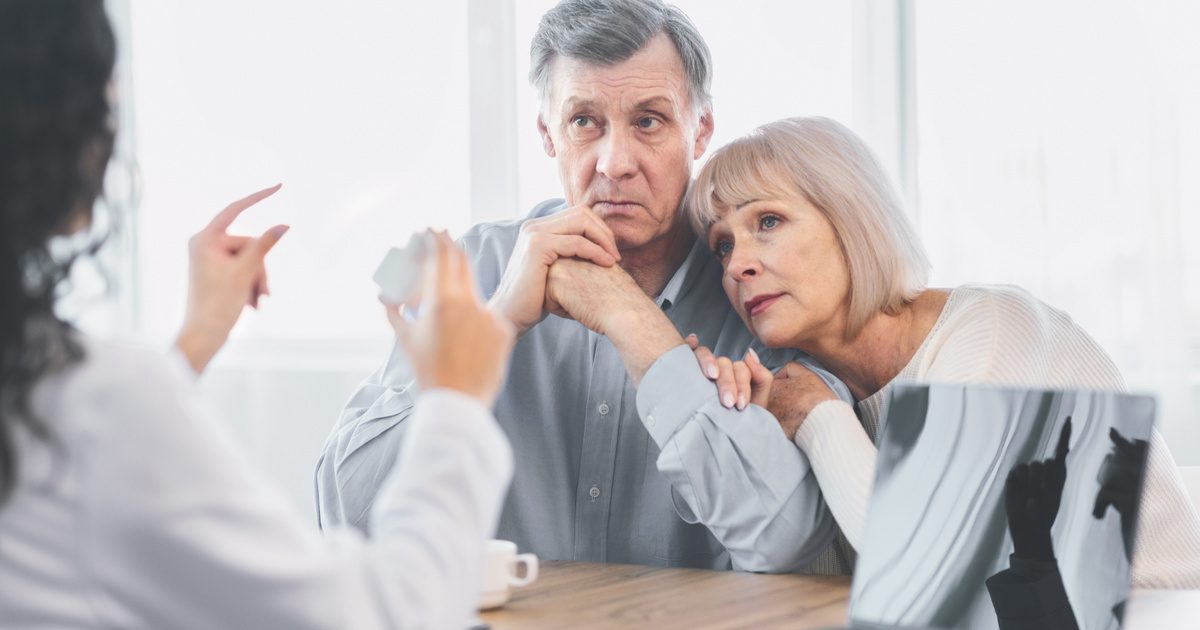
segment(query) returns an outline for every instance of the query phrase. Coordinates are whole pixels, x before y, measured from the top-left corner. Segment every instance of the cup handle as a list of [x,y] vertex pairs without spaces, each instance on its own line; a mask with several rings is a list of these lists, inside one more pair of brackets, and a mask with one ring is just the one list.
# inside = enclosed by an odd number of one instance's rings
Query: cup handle
[[[538,559],[536,555],[531,553],[518,554],[512,562],[511,566],[513,570],[509,575],[509,585],[516,587],[522,587],[531,583],[537,579],[538,575]],[[526,569],[524,577],[518,577],[515,572],[517,567],[523,563]]]

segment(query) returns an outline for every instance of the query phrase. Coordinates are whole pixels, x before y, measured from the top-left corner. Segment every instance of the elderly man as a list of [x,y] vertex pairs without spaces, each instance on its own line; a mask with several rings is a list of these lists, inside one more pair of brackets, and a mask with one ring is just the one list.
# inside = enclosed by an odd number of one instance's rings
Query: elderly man
[[[835,527],[803,454],[783,436],[778,421],[763,409],[740,401],[721,401],[679,332],[693,332],[720,356],[742,356],[754,341],[721,292],[719,263],[695,237],[679,209],[694,163],[705,151],[714,127],[709,94],[711,75],[708,48],[685,14],[659,0],[564,0],[545,15],[533,40],[531,80],[543,100],[537,123],[547,154],[556,159],[566,199],[541,203],[524,220],[476,225],[460,241],[473,258],[488,305],[509,319],[520,333],[507,380],[494,412],[513,443],[517,468],[497,534],[545,558],[762,571],[790,571],[808,567],[834,537]],[[316,475],[322,526],[344,523],[365,527],[374,496],[404,440],[406,420],[413,410],[412,376],[404,356],[395,349],[384,366],[367,380],[349,402],[328,441]],[[793,357],[756,346],[769,366],[779,366]],[[848,397],[842,385],[829,378],[836,390]]]

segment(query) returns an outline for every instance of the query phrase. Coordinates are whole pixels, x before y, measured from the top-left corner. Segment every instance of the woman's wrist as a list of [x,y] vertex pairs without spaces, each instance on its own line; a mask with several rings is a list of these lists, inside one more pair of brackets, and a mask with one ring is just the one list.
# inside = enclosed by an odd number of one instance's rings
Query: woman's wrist
[[224,344],[227,336],[218,335],[200,328],[185,324],[178,336],[175,343],[176,347],[182,352],[195,372],[201,374],[215,355]]

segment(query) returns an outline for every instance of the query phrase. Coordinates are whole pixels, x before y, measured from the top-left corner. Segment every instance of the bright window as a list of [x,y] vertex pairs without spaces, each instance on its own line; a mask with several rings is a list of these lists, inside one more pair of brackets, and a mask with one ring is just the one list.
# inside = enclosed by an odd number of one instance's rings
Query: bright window
[[984,282],[1017,284],[1073,316],[1114,358],[1132,389],[1157,393],[1160,425],[1180,463],[1200,464],[1200,380],[1196,349],[1200,344],[1200,261],[1195,245],[1200,235],[1200,46],[1192,30],[1200,21],[1198,5],[1182,1],[1144,3],[1131,0],[1044,2],[1029,0],[960,3],[949,0],[923,0],[914,7],[918,222],[935,266],[935,285]]
[[468,226],[466,8],[464,2],[402,2],[300,3],[283,0],[131,0],[132,87],[137,157],[144,174],[145,192],[138,221],[142,331],[166,339],[181,320],[185,295],[186,239],[229,201],[278,181],[285,182],[281,193],[246,212],[235,228],[252,233],[283,221],[293,227],[270,258],[272,294],[260,315],[246,318],[235,336],[243,339],[348,340],[373,339],[381,344],[390,336],[376,301],[370,275],[389,245],[404,242],[411,231],[433,224],[460,233]]

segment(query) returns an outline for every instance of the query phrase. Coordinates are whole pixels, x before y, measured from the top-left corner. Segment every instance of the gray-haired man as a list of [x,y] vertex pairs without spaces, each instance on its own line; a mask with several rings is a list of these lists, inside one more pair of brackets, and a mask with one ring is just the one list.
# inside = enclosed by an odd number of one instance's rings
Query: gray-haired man
[[[679,209],[695,160],[705,152],[713,127],[709,90],[711,71],[708,49],[684,13],[657,0],[564,0],[544,16],[533,42],[531,79],[543,99],[538,125],[547,154],[556,159],[566,198],[541,204],[523,220],[474,226],[460,241],[475,262],[483,293],[521,332],[495,413],[516,452],[516,471],[497,534],[545,558],[769,571],[799,570],[811,563],[833,538],[835,527],[803,454],[785,439],[776,419],[760,407],[724,406],[679,332],[694,332],[720,356],[741,356],[754,341],[720,290],[720,264],[694,236]],[[344,523],[363,527],[377,488],[391,468],[412,408],[412,379],[405,358],[395,349],[386,364],[358,389],[329,438],[316,475],[321,524]],[[777,367],[792,357],[758,348],[768,366]]]

